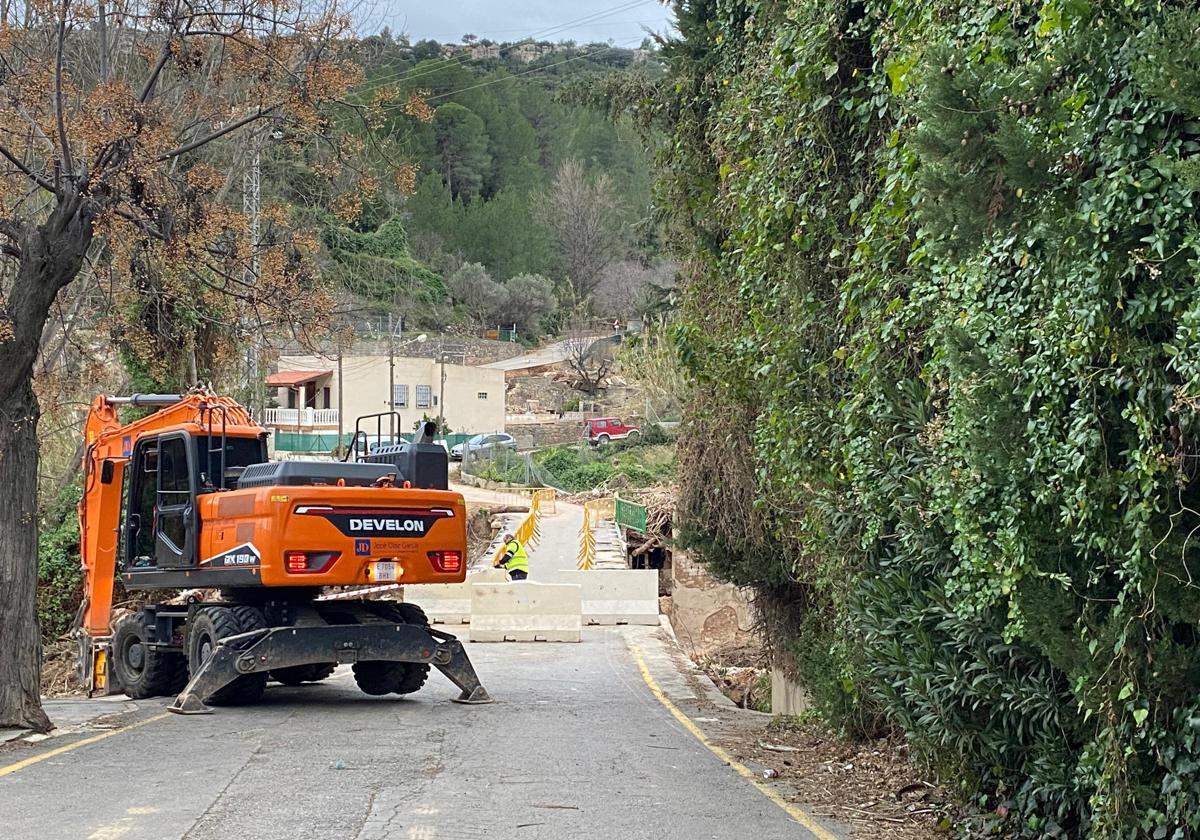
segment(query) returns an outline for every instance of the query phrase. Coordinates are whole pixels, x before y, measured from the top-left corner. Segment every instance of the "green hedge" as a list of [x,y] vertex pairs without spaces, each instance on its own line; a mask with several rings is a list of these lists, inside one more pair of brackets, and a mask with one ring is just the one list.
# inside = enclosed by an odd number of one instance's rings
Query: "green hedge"
[[80,554],[77,506],[82,494],[82,482],[72,481],[51,503],[46,505],[41,515],[38,565],[39,571],[37,597],[38,618],[44,640],[52,640],[70,630],[81,600],[83,579]]
[[683,38],[669,47],[670,78],[663,86],[610,82],[607,94],[669,133],[660,155],[660,194],[685,264],[675,341],[697,389],[679,446],[684,535],[723,577],[755,587],[827,717],[850,730],[896,726],[975,810],[974,828],[1023,836],[1191,838],[1200,830],[1200,503],[1194,479],[1200,464],[1200,329],[1198,193],[1200,186],[1200,13],[1192,3],[1067,0],[1036,2],[690,0],[676,3]]

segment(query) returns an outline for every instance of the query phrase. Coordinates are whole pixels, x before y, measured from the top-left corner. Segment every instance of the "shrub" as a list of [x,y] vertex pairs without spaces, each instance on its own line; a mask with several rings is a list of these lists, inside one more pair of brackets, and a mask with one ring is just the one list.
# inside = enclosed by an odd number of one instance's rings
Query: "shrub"
[[39,577],[37,595],[38,616],[43,636],[48,639],[55,638],[70,630],[81,600],[83,575],[81,568],[79,538],[79,526],[76,507],[82,495],[80,483],[72,482],[43,510],[39,548]]

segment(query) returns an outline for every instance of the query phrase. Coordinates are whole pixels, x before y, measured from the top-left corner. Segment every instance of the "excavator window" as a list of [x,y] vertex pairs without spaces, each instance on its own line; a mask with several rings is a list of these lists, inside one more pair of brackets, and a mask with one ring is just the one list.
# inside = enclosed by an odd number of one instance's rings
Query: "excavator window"
[[[219,435],[210,436],[202,435],[195,438],[198,451],[200,455],[198,462],[200,470],[198,488],[202,492],[220,488],[233,490],[236,486],[236,481],[245,467],[269,461],[264,438],[257,437],[227,437],[224,442],[224,476],[219,477],[215,473],[221,469],[221,441]],[[222,479],[218,484],[218,478]]]
[[195,554],[193,521],[194,517],[192,471],[193,458],[189,458],[189,449],[194,443],[190,435],[181,432],[158,437],[158,476],[155,518],[156,526],[155,561],[159,567],[174,567],[190,565],[193,561]]
[[157,493],[158,451],[157,440],[151,439],[137,443],[133,456],[135,469],[126,471],[127,478],[126,497],[130,503],[122,532],[124,537],[122,556],[126,558],[126,567],[144,567],[154,564],[154,524]]

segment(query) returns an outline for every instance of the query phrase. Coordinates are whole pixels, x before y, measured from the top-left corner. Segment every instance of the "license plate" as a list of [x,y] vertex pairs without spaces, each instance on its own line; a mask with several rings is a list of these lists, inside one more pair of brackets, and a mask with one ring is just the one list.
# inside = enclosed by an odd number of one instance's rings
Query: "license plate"
[[377,561],[372,563],[372,580],[379,582],[393,582],[397,580],[397,563],[394,561]]

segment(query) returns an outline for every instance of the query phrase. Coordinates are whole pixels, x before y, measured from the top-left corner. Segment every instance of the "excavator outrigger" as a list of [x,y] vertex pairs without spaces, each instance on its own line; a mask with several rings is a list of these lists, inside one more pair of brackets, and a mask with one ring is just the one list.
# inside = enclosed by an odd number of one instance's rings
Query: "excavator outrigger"
[[[92,404],[85,427],[84,494],[79,509],[85,590],[80,637],[81,678],[89,692],[124,691],[134,698],[178,694],[171,711],[202,714],[212,705],[249,703],[260,699],[269,677],[288,685],[321,680],[340,663],[351,663],[359,688],[372,695],[413,693],[423,685],[432,664],[460,689],[459,703],[491,703],[458,639],[431,628],[418,605],[388,601],[318,600],[324,588],[396,582],[406,585],[463,582],[467,568],[466,514],[462,496],[447,489],[445,450],[427,440],[432,430],[425,427],[414,442],[356,462],[268,462],[267,433],[235,400],[199,390],[185,395],[98,396]],[[116,575],[129,590],[219,590],[220,597],[148,604],[110,626]],[[123,424],[117,414],[122,406],[158,408],[146,417]]]

